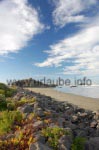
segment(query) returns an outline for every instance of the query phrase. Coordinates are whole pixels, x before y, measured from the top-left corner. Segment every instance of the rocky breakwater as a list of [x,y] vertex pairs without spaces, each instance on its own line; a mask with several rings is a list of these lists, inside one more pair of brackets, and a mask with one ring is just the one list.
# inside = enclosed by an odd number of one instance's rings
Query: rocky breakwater
[[[24,114],[24,120],[27,121],[21,128],[22,132],[29,131],[27,132],[29,133],[24,135],[28,137],[30,131],[31,139],[35,139],[30,141],[28,150],[99,150],[99,111],[91,111],[80,108],[67,102],[60,102],[50,97],[32,92],[32,91],[21,90],[13,97],[13,101],[19,102],[22,101],[22,97],[24,99],[29,99],[27,100],[34,98],[35,100],[36,101],[30,103],[26,102],[24,105],[20,105],[17,109],[19,111],[23,114]],[[20,135],[18,130],[14,133],[10,135],[16,137]]]

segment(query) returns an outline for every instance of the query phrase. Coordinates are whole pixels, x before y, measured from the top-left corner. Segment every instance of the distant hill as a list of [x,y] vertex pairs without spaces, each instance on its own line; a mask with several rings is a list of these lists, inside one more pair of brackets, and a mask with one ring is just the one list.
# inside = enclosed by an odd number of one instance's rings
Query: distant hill
[[12,82],[12,85],[19,87],[56,87],[56,85],[52,84],[51,85],[45,84],[42,82],[35,80],[31,78],[29,79],[25,79]]

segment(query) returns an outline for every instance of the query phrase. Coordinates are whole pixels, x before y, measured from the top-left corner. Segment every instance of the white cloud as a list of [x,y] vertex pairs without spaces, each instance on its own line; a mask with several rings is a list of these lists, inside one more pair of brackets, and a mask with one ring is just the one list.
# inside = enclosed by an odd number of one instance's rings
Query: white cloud
[[76,23],[83,22],[87,21],[87,17],[83,14],[80,13],[84,12],[82,11],[89,10],[90,7],[94,5],[97,5],[98,0],[87,0],[89,1],[83,0],[51,0],[54,2],[55,8],[53,12],[53,21],[56,26],[64,27],[67,23],[73,23],[71,22]]
[[[63,72],[65,74],[98,74],[99,72],[99,16],[95,19],[97,20],[93,20],[94,24],[91,24],[71,37],[63,39],[57,43],[50,46],[50,50],[47,51],[48,55],[48,57],[44,62],[40,63],[36,63],[36,65],[40,67],[55,66],[59,66],[63,65],[63,62],[65,62],[66,67],[64,67]],[[69,60],[71,66],[68,65]]]
[[3,55],[12,52],[16,52],[25,46],[26,46],[28,41],[35,35],[39,33],[44,29],[44,26],[41,22],[40,24],[39,15],[35,8],[34,8],[29,5],[27,0],[2,0],[4,1],[0,1],[0,38],[1,36],[0,43],[0,55]]

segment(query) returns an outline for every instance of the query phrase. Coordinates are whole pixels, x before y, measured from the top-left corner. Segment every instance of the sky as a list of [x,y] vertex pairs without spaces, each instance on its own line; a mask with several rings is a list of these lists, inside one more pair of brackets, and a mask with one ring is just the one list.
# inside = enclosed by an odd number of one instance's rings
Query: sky
[[40,79],[44,77],[53,79],[58,77],[65,78],[72,78],[76,77],[80,78],[85,76],[94,80],[99,81],[99,35],[99,0],[46,0],[0,0],[0,53],[0,82],[6,82],[7,79],[18,79],[31,78],[29,77]]

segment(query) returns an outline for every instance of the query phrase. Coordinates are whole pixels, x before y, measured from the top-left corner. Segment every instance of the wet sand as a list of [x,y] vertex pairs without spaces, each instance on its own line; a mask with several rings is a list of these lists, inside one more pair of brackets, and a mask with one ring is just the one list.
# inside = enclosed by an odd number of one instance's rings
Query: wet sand
[[72,94],[65,93],[57,91],[52,88],[28,88],[28,89],[37,93],[38,93],[48,96],[52,96],[50,97],[54,98],[59,101],[66,101],[70,103],[78,106],[82,108],[95,111],[95,110],[99,110],[99,99],[95,98],[90,98],[82,96],[80,96]]

